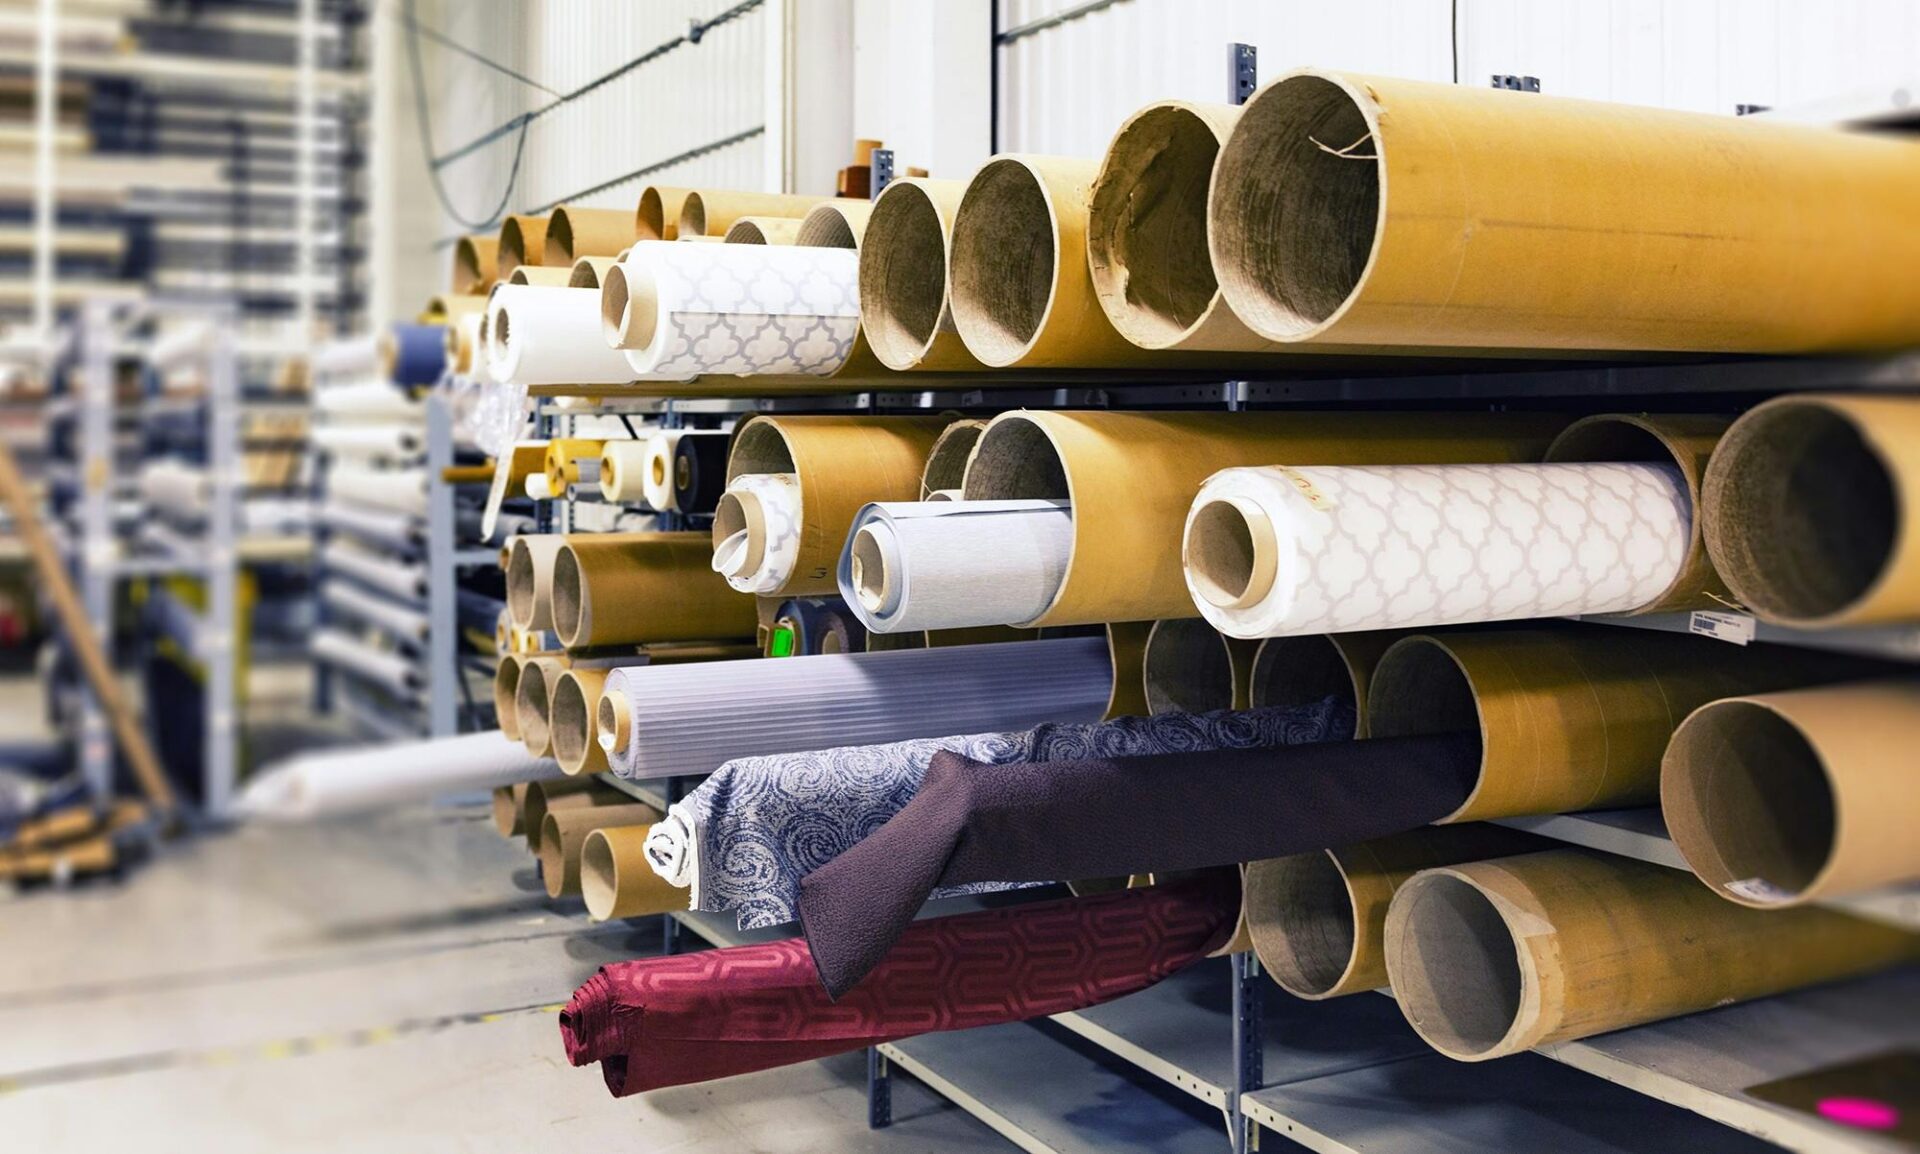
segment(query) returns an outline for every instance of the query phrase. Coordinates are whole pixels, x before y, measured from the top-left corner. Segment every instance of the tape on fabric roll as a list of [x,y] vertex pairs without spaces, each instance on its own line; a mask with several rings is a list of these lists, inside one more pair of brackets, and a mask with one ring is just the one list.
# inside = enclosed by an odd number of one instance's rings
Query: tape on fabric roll
[[[1254,642],[1225,637],[1202,620],[1188,618],[1156,621],[1148,634],[1143,660],[1143,686],[1149,711],[1155,715],[1170,712],[1201,713],[1250,707],[1253,666],[1258,647]],[[1307,704],[1322,698],[1312,698],[1282,705]]]
[[1332,697],[1353,708],[1356,718],[1355,738],[1368,737],[1367,703],[1369,686],[1377,663],[1389,647],[1406,633],[1399,631],[1371,631],[1363,632],[1265,639],[1259,643],[1251,664],[1248,702],[1251,708],[1299,705]]
[[728,228],[722,240],[729,244],[789,245],[796,243],[802,221],[789,218],[747,216],[738,218]]
[[673,241],[679,237],[679,225],[682,207],[690,189],[670,186],[649,185],[643,188],[638,198],[635,217],[635,240],[652,240]]
[[634,240],[634,215],[626,210],[584,208],[576,206],[559,206],[550,216],[539,256],[541,264],[557,267],[570,267],[583,257],[610,257],[628,247]]
[[689,190],[682,199],[678,223],[678,237],[723,237],[736,220],[748,216],[801,219],[813,208],[829,198],[789,194],[751,192],[719,189]]
[[1671,464],[1518,464],[1506,465],[1271,467],[1229,469],[1210,478],[1195,497],[1182,546],[1187,584],[1203,617],[1230,636],[1251,638],[1619,612],[1637,609],[1666,595],[1687,562],[1693,516],[1683,478]]
[[544,256],[545,237],[550,217],[546,216],[522,215],[509,215],[503,220],[498,236],[496,274],[499,279],[510,278],[511,274],[522,265],[530,262],[537,266]]
[[891,182],[874,201],[866,232],[873,242],[861,244],[860,281],[864,333],[877,358],[886,366],[897,370],[977,371],[984,367],[966,347],[954,325],[949,292],[950,242],[953,220],[966,189],[965,181],[903,178]]
[[514,270],[505,283],[512,285],[557,288],[571,287],[572,274],[570,268],[555,268],[536,265],[522,265]]
[[619,502],[641,502],[647,500],[644,482],[647,473],[649,453],[652,443],[661,433],[649,433],[637,439],[609,440],[602,445],[599,466],[599,487],[604,500]]
[[713,567],[738,591],[758,594],[778,592],[790,580],[798,556],[802,521],[799,481],[793,474],[744,474],[731,479],[717,504],[712,532],[714,546]]
[[1036,616],[1050,603],[1065,572],[1073,537],[1071,507],[1058,501],[959,502],[870,503],[856,515],[838,564],[837,577],[842,597],[870,631],[882,633],[995,625]]
[[673,507],[684,513],[705,514],[714,513],[727,484],[728,442],[720,437],[680,437],[673,447]]
[[495,380],[503,384],[591,384],[624,385],[634,376],[623,355],[606,347],[600,336],[598,300],[590,290],[502,284],[493,291],[488,317],[490,369]]
[[461,237],[455,246],[451,282],[451,293],[463,295],[483,295],[490,290],[495,280],[498,249],[498,236],[469,235]]
[[712,568],[710,535],[700,532],[569,534],[554,561],[552,583],[555,632],[568,648],[680,641],[706,641],[754,637],[758,621],[754,599],[731,588]]
[[[781,603],[774,615],[775,634],[784,629],[791,637],[790,645],[784,652],[770,650],[768,656],[799,656],[867,651],[867,630],[842,599],[836,598],[794,598]],[[770,646],[777,643],[770,637]]]
[[382,366],[388,379],[402,385],[417,386],[436,383],[446,368],[446,325],[394,323],[382,334],[381,349]]

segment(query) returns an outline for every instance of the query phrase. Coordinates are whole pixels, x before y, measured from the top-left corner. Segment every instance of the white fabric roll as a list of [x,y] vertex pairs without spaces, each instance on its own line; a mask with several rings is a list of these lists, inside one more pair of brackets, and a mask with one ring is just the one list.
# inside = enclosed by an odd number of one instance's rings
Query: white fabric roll
[[393,510],[424,516],[427,509],[428,482],[426,470],[422,468],[396,469],[379,468],[352,461],[342,461],[327,470],[325,481],[327,498],[376,508]]
[[838,566],[838,586],[848,606],[871,632],[888,633],[1020,623],[1041,616],[1059,589],[1073,547],[1073,521],[1069,502],[1049,500],[880,502],[865,506],[855,518]]
[[482,791],[525,782],[559,779],[566,776],[553,759],[531,757],[520,742],[509,740],[497,730],[466,735],[300,755],[266,766],[251,778],[236,800],[235,811],[242,818],[275,821],[306,821],[334,815],[382,810],[398,805],[427,801],[439,795]]
[[649,447],[659,433],[648,433],[636,439],[607,441],[603,447],[599,483],[602,498],[609,501],[636,502],[646,500],[643,482],[647,472]]
[[623,354],[607,347],[601,332],[599,293],[594,290],[505,284],[495,287],[488,304],[489,367],[494,380],[502,384],[521,385],[560,384],[603,385],[626,384],[635,378]]
[[353,424],[341,425],[329,424],[315,427],[310,435],[313,445],[339,456],[393,459],[413,459],[424,450],[424,437],[420,430],[397,425]]
[[625,361],[646,376],[677,378],[706,374],[831,374],[847,360],[859,329],[858,254],[854,250],[794,246],[696,245],[659,241],[637,242],[622,268],[632,302],[649,299],[655,309],[650,341]]
[[321,564],[324,569],[330,569],[409,601],[421,599],[427,595],[425,568],[417,562],[378,554],[346,541],[334,540],[327,543],[321,551]]
[[174,459],[158,459],[141,466],[138,479],[138,489],[143,502],[152,508],[196,515],[207,507],[210,495],[209,479],[205,468]]
[[424,675],[411,658],[393,652],[376,649],[360,639],[336,629],[321,627],[312,636],[309,649],[314,658],[379,685],[396,695],[407,698],[417,695],[424,683]]
[[323,582],[320,592],[322,602],[331,610],[360,622],[373,625],[410,641],[418,642],[426,639],[429,628],[427,614],[401,605],[343,580],[334,579]]
[[802,495],[798,477],[793,474],[743,474],[728,482],[726,493],[733,494],[746,514],[745,525],[715,547],[713,566],[736,590],[758,594],[777,593],[790,579],[798,556],[802,523]]
[[423,406],[412,400],[399,388],[385,381],[374,380],[315,387],[313,407],[330,417],[351,420],[402,421],[419,425],[424,419]]
[[1203,617],[1228,636],[1250,638],[1415,627],[1633,610],[1652,602],[1670,586],[1687,557],[1692,512],[1684,481],[1671,465],[1601,463],[1234,468],[1217,473],[1201,487],[1187,519],[1183,553],[1187,584]]
[[611,735],[601,735],[612,766],[625,778],[651,778],[710,772],[731,758],[978,732],[1015,732],[1048,721],[1091,723],[1104,715],[1112,682],[1111,662],[1104,637],[1078,637],[1040,641],[624,668],[610,675],[604,691],[619,693],[628,706],[626,747],[616,750]]
[[648,441],[644,468],[641,481],[643,495],[647,504],[656,510],[671,511],[676,508],[673,485],[675,448],[681,437],[687,434],[686,430],[670,429],[661,431]]
[[327,527],[378,544],[405,549],[417,548],[424,536],[424,526],[416,515],[389,510],[376,509],[330,500],[319,507],[319,521]]
[[334,340],[323,344],[312,353],[309,364],[314,375],[337,375],[380,370],[379,333],[368,333],[356,337]]

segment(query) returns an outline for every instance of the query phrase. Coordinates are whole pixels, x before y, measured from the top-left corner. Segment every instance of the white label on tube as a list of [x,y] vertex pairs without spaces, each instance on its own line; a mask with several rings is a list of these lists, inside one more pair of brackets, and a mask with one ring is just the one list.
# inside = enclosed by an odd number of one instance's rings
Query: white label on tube
[[1755,618],[1747,615],[1707,611],[1693,611],[1689,623],[1689,632],[1744,646],[1754,641],[1756,628]]

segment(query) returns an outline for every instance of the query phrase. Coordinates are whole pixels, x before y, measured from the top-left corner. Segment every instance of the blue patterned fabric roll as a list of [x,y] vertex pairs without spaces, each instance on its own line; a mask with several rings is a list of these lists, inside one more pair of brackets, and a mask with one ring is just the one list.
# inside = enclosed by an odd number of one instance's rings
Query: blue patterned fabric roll
[[[889,819],[913,797],[934,754],[945,750],[988,764],[1057,761],[1208,750],[1261,748],[1351,738],[1355,722],[1352,709],[1332,699],[1301,707],[1121,718],[1098,724],[1046,724],[1022,733],[973,735],[742,758],[726,763],[670,811],[646,842],[647,855],[655,870],[674,884],[691,887],[691,909],[735,912],[742,929],[764,928],[794,921],[800,878],[846,851]],[[939,891],[936,897],[1019,888],[994,881]]]

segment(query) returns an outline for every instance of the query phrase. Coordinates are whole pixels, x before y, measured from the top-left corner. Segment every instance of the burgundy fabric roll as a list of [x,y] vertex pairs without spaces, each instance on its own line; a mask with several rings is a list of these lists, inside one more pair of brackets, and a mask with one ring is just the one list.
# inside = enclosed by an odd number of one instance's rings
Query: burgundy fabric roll
[[935,888],[985,882],[1023,882],[1178,871],[1311,852],[1398,833],[1431,823],[1458,808],[1470,791],[1480,754],[1475,736],[1445,735],[1041,763],[985,764],[945,751],[935,754],[915,797],[875,832],[802,879],[797,911],[824,988],[836,998],[879,964]]
[[1210,954],[1227,940],[1238,916],[1239,886],[1233,870],[1165,885],[1028,904],[920,921],[906,929],[883,964],[834,1002],[823,992],[803,938],[605,965],[578,990],[559,1018],[563,1042],[572,1065],[601,1061],[606,1084],[615,1096],[763,1070],[929,1032],[998,1024],[1085,1008],[1147,987]]

